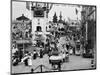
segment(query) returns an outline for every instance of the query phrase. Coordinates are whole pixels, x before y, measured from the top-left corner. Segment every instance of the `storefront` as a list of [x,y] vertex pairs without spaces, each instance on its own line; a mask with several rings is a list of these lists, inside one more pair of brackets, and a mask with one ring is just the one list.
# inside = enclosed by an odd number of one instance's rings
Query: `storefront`
[[25,50],[26,48],[32,44],[31,41],[27,40],[21,40],[23,39],[19,40],[14,40],[14,42],[15,42],[18,49],[20,50],[21,49]]

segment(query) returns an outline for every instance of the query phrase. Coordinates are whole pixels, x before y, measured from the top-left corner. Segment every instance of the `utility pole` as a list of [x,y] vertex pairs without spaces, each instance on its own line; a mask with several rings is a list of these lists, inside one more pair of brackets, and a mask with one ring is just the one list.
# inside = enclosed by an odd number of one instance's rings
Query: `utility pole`
[[86,29],[86,43],[88,39],[88,25],[87,20],[85,25]]

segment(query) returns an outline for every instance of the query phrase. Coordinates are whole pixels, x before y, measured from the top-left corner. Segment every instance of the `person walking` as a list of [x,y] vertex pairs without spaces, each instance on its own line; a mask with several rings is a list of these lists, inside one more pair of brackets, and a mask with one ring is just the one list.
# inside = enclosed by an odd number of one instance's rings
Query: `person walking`
[[31,67],[32,65],[32,58],[31,54],[29,54],[28,59],[28,66]]
[[41,48],[40,51],[40,58],[43,58],[43,52]]
[[27,65],[28,67],[28,54],[25,54],[23,58],[21,59],[21,63],[24,63],[26,67]]

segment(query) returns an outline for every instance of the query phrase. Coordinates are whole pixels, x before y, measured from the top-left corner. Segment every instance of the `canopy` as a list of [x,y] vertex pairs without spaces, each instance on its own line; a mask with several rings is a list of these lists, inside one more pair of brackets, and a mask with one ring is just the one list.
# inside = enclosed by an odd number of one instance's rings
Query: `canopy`
[[37,35],[34,40],[39,40],[44,41],[45,39],[45,37],[41,35]]
[[59,52],[58,51],[54,51],[53,50],[52,55],[59,55]]
[[20,39],[22,40],[13,40],[16,41],[17,44],[21,44],[28,43],[32,43],[28,40],[24,40]]
[[18,20],[29,20],[29,18],[25,17],[23,13],[22,16],[21,16],[15,19]]
[[44,48],[41,48],[37,47],[31,46],[26,49],[25,50],[29,52],[34,52],[34,50],[37,51],[41,51],[39,50]]

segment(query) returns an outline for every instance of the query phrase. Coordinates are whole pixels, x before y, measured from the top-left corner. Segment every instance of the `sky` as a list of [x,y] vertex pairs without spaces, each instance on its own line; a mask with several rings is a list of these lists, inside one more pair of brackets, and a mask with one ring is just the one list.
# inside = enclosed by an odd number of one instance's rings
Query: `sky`
[[[56,12],[56,13],[58,17],[59,20],[60,11],[61,13],[62,11],[62,19],[65,20],[63,19],[68,20],[68,18],[73,19],[71,20],[76,20],[78,16],[79,21],[80,19],[81,21],[81,15],[80,11],[81,13],[81,8],[77,7],[79,6],[73,5],[69,5],[57,4],[53,4],[53,6],[49,13],[48,17],[49,16],[48,18],[50,22],[51,21],[52,21],[53,16],[55,12]],[[12,4],[12,20],[16,20],[15,19],[23,14],[27,17],[30,18],[31,18],[31,12],[30,11],[26,9],[26,2],[17,2],[13,1]],[[77,15],[76,14],[76,10],[74,9],[77,9],[79,11]]]

